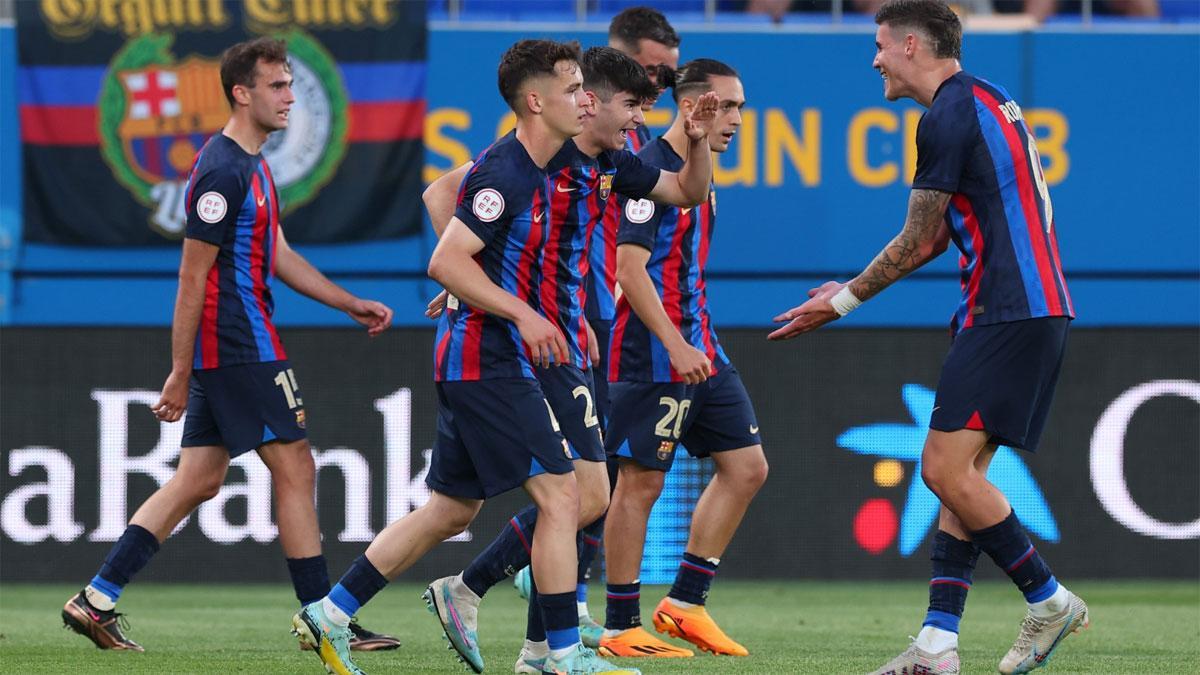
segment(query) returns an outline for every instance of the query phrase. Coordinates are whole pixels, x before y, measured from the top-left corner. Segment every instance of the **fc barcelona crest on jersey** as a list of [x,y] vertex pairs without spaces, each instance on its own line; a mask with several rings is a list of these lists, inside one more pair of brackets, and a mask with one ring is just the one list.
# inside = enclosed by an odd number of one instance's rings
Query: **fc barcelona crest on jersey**
[[[129,190],[137,200],[153,208],[150,225],[169,237],[181,237],[184,226],[184,188],[193,160],[206,140],[221,129],[231,114],[220,82],[219,55],[177,58],[171,53],[172,35],[146,34],[129,41],[114,57],[105,76],[98,101],[101,152],[119,182]],[[299,31],[286,34],[297,101],[291,111],[289,128],[272,135],[262,150],[275,176],[284,210],[306,202],[330,179],[345,153],[347,95],[334,61],[317,42]]]
[[665,440],[661,442],[656,454],[659,461],[668,461],[673,453],[675,448],[676,443],[673,441]]
[[607,200],[609,197],[611,192],[613,180],[613,174],[602,174],[600,177],[598,196],[600,200]]

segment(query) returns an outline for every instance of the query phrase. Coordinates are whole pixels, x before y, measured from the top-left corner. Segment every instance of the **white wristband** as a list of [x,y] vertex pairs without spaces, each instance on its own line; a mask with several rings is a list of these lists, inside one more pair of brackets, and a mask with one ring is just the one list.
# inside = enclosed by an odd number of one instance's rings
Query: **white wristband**
[[857,298],[851,291],[848,284],[840,289],[831,299],[830,302],[835,312],[841,317],[843,317],[861,305],[862,301]]

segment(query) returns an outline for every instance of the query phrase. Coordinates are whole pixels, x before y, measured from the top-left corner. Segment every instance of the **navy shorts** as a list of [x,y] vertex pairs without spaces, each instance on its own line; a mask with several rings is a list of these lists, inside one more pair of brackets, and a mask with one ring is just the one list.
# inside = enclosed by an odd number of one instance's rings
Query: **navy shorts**
[[735,368],[731,364],[701,384],[626,382],[610,382],[612,413],[607,432],[606,449],[610,457],[626,458],[648,468],[667,471],[673,463],[675,449],[681,443],[693,457],[706,457],[710,454],[762,444],[758,426],[749,396]]
[[224,446],[233,458],[273,441],[291,442],[305,438],[305,413],[298,383],[287,360],[246,364],[194,371],[189,384],[189,394],[181,447]]
[[596,405],[602,429],[607,429],[607,422],[610,414],[609,385],[608,379],[609,357],[609,350],[611,342],[611,331],[612,321],[596,319],[589,322],[597,337],[600,359],[592,366]]
[[592,370],[584,371],[572,365],[536,367],[535,372],[545,397],[567,442],[573,458],[591,461],[604,462],[606,458],[595,400]]
[[446,495],[474,499],[487,499],[522,485],[528,478],[543,473],[564,474],[574,471],[571,455],[537,380],[515,378],[490,380],[442,382],[436,383],[439,402],[436,437],[426,483],[431,489]]
[[965,429],[986,430],[995,444],[1035,451],[1048,414],[1064,356],[1070,320],[1064,317],[1050,317],[972,327],[964,330],[955,337],[943,365],[930,424],[931,429],[948,432]]

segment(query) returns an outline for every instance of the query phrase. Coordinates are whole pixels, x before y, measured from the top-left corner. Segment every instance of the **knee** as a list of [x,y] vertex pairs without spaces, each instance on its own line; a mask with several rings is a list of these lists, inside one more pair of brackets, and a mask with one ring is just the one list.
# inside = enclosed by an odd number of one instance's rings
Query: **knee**
[[186,480],[186,482],[196,503],[210,500],[216,496],[223,485],[224,475],[206,475],[193,479]]
[[937,460],[931,457],[927,454],[922,458],[921,477],[926,486],[936,495],[940,498],[944,497],[951,484],[947,469],[944,463]]
[[623,470],[618,481],[618,491],[623,497],[631,500],[636,504],[647,507],[652,506],[661,493],[665,482],[665,472],[639,468],[630,470]]
[[764,456],[760,458],[756,461],[747,466],[741,477],[742,487],[750,492],[755,493],[765,484],[769,471],[769,466]]
[[579,510],[579,523],[581,527],[585,527],[600,518],[607,511],[609,504],[609,493],[607,489],[604,490],[589,490],[585,491],[581,494]]
[[310,497],[315,488],[316,468],[312,453],[305,447],[289,456],[285,460],[273,462],[269,467],[271,471],[273,485],[277,493],[284,494],[300,493]]
[[469,527],[479,509],[478,505],[456,500],[432,500],[421,508],[433,511],[433,522],[439,529],[437,534],[443,539],[448,539],[461,533]]
[[726,463],[717,467],[721,477],[722,485],[747,498],[752,498],[765,483],[769,470],[769,466],[765,458],[761,454],[748,461],[739,461],[735,463]]

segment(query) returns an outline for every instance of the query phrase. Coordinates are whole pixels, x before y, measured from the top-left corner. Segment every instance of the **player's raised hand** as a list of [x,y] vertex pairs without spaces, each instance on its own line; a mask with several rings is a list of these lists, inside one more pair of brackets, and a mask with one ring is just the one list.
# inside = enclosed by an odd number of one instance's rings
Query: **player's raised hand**
[[384,304],[377,301],[360,299],[356,298],[345,311],[355,321],[368,328],[368,336],[375,337],[391,326],[393,315],[393,310]]
[[802,334],[816,329],[840,317],[834,309],[830,301],[845,284],[829,281],[818,288],[810,289],[808,293],[810,299],[802,304],[775,317],[773,321],[777,323],[789,322],[785,325],[769,334],[767,339],[774,340],[790,339]]
[[447,290],[443,290],[433,298],[428,304],[424,314],[428,319],[437,319],[442,315],[446,306],[447,300],[449,294]]
[[562,365],[568,361],[568,348],[564,337],[555,325],[531,309],[515,321],[519,332],[529,348],[535,365],[548,368],[551,364]]
[[186,409],[188,397],[188,389],[190,377],[190,373],[181,373],[173,370],[165,382],[158,402],[151,406],[151,410],[158,420],[165,422],[176,422],[181,418]]
[[675,349],[669,350],[669,354],[671,366],[684,380],[688,384],[698,384],[705,381],[712,373],[712,364],[709,358],[702,352],[689,344],[686,343]]
[[697,99],[696,104],[684,120],[684,130],[688,137],[694,141],[706,138],[711,131],[717,117],[717,113],[720,100],[718,95],[714,92],[706,92]]

